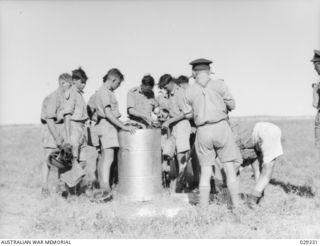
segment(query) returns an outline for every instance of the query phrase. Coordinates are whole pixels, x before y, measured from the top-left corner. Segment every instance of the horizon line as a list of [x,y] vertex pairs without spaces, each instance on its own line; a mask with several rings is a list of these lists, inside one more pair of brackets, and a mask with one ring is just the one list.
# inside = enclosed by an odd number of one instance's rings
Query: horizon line
[[[293,119],[304,120],[313,119],[314,117],[314,115],[309,115],[291,116],[286,116],[268,115],[254,115],[252,116],[232,116],[231,115],[230,120],[235,119],[257,119],[261,120],[265,119],[276,120],[288,120]],[[8,127],[31,126],[36,126],[41,125],[40,121],[39,123],[14,123],[4,124],[0,124],[0,127]]]

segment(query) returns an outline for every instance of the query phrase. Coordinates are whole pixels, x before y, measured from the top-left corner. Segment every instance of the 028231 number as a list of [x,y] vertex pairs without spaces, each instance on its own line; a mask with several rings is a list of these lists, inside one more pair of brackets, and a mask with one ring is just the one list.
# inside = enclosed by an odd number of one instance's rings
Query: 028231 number
[[300,244],[303,245],[317,245],[317,240],[300,240]]

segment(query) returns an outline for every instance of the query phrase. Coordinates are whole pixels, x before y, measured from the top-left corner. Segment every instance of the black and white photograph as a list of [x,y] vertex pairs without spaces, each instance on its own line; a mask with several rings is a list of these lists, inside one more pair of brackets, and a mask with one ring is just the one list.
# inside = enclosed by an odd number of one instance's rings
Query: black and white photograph
[[258,243],[271,239],[289,239],[293,245],[317,245],[320,234],[320,0],[121,0],[44,0],[0,0],[0,244],[76,245],[82,239],[91,239],[85,244],[108,243],[107,239],[210,239],[208,243],[239,243],[229,239],[249,239]]

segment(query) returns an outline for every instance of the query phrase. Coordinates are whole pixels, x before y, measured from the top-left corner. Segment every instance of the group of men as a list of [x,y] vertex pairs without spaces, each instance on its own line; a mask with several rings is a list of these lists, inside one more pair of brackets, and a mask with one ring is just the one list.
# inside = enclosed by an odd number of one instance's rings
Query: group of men
[[[96,147],[99,154],[96,170],[99,187],[95,192],[95,196],[105,198],[110,197],[110,169],[115,157],[115,151],[119,147],[118,134],[119,129],[135,134],[136,129],[132,122],[142,127],[159,127],[159,118],[161,123],[161,128],[166,129],[174,138],[174,150],[178,164],[179,173],[184,171],[188,163],[190,153],[194,148],[200,166],[199,195],[199,204],[205,206],[209,204],[210,182],[212,176],[219,178],[224,177],[234,209],[244,204],[240,197],[238,170],[243,163],[250,163],[253,167],[256,183],[251,192],[245,196],[245,203],[253,209],[260,200],[264,191],[270,180],[277,158],[283,154],[281,142],[281,130],[276,125],[266,122],[259,122],[253,125],[247,124],[241,124],[233,125],[229,120],[229,112],[235,109],[235,100],[223,80],[211,78],[210,60],[204,59],[198,59],[190,62],[194,84],[189,84],[189,78],[183,75],[176,79],[169,74],[165,74],[160,77],[158,86],[163,92],[156,98],[153,91],[155,83],[154,78],[150,75],[145,75],[142,79],[140,85],[129,90],[127,96],[127,111],[131,124],[127,124],[119,120],[120,116],[118,102],[114,93],[124,80],[124,75],[117,69],[110,69],[103,79],[103,85],[91,96],[87,106],[82,95],[87,79],[85,72],[80,68],[72,71],[72,75],[62,74],[59,78],[59,88],[45,98],[42,109],[41,118],[43,125],[43,146],[45,150],[45,156],[42,167],[42,194],[48,194],[48,176],[50,168],[47,161],[49,154],[66,143],[72,145],[73,155],[72,170],[76,170],[76,174],[87,177],[81,180],[87,188],[95,178],[82,171],[86,167],[84,152],[87,143],[86,130],[86,122],[91,120],[90,133],[90,144]],[[69,186],[75,185],[69,180],[70,176],[64,173],[59,178]],[[196,129],[195,142],[190,141],[192,129]]]

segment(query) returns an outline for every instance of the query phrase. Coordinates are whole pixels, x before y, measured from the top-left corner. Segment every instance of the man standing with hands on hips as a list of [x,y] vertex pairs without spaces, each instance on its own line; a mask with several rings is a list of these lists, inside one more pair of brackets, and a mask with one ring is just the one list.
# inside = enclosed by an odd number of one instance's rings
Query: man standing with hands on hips
[[[312,84],[313,92],[313,107],[317,109],[317,112],[315,120],[315,146],[319,148],[320,146],[320,106],[319,102],[320,86],[320,82]],[[314,66],[315,69],[319,76],[320,76],[320,50],[314,50],[314,56],[311,62],[313,62]]]
[[200,205],[205,206],[209,204],[210,182],[212,171],[212,167],[214,164],[217,156],[222,163],[227,179],[227,185],[230,195],[233,207],[236,208],[240,206],[239,183],[236,173],[235,166],[242,161],[240,151],[236,144],[232,131],[227,121],[228,117],[227,113],[235,108],[235,102],[232,96],[223,80],[214,80],[210,78],[210,67],[211,61],[206,59],[198,59],[191,62],[193,76],[195,80],[194,84],[189,86],[185,91],[184,106],[183,112],[187,118],[191,118],[193,112],[193,116],[197,130],[195,145],[201,168],[201,173],[199,186],[200,194]]

